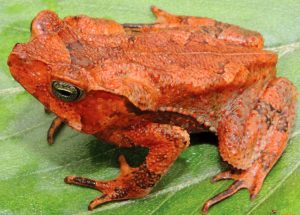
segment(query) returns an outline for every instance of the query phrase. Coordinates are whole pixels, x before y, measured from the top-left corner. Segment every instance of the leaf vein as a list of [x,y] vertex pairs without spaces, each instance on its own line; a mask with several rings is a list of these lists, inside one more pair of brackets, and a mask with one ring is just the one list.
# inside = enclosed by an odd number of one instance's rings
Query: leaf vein
[[284,45],[272,47],[266,48],[266,50],[268,50],[273,51],[278,53],[279,58],[283,57],[285,55],[294,51],[298,49],[300,49],[300,42],[294,42],[296,43],[291,43]]
[[1,141],[17,136],[21,134],[23,134],[34,129],[39,127],[50,122],[47,122],[49,121],[45,122],[44,122],[37,124],[34,126],[27,128],[15,133],[8,135],[0,137],[0,141]]
[[162,207],[168,200],[176,194],[175,192],[173,193],[168,194],[168,195],[163,201],[162,200],[160,204],[158,204],[156,208],[152,210],[150,214],[147,215],[152,215]]
[[67,164],[45,169],[36,171],[27,174],[21,175],[16,176],[18,177],[9,177],[0,179],[0,181],[3,181],[8,180],[14,178],[26,177],[31,175],[38,174],[48,173],[50,172],[64,168],[75,165],[79,163],[83,163],[87,161],[91,160],[100,156],[107,154],[116,150],[117,149],[113,148],[106,151],[102,152],[99,153],[94,156],[83,158],[82,159],[67,163]]
[[15,93],[24,92],[24,89],[20,87],[10,87],[12,88],[0,89],[0,95],[4,95],[11,94]]

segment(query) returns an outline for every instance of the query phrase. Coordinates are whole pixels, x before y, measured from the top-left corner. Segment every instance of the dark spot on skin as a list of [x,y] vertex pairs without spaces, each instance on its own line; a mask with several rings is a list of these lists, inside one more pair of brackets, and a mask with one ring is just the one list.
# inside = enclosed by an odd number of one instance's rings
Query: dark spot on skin
[[136,37],[135,36],[131,36],[129,37],[128,38],[128,43],[134,43],[136,39]]
[[272,124],[272,122],[271,117],[270,119],[267,115],[266,118],[266,120],[265,121],[267,125],[268,130]]
[[129,138],[125,135],[122,135],[120,146],[121,147],[131,147],[135,146],[134,142]]
[[149,27],[154,25],[155,24],[150,24],[136,23],[125,23],[121,25],[125,28],[136,28]]
[[183,142],[184,147],[185,146],[187,146],[189,142],[185,140]]
[[288,128],[288,122],[285,116],[283,116],[282,111],[278,109],[277,109],[270,104],[259,100],[256,109],[257,113],[260,115],[265,117],[265,121],[269,129],[272,124],[274,115],[276,114],[277,116],[279,113],[280,117],[279,121],[277,124],[277,130],[281,131],[286,132]]
[[209,34],[210,32],[208,27],[206,26],[200,26],[200,29],[204,32]]
[[271,165],[271,161],[275,160],[276,159],[276,155],[275,153],[271,153],[266,151],[261,151],[261,155],[259,159],[259,163],[263,164],[262,165],[262,169],[264,172],[268,172],[272,164]]
[[206,44],[208,44],[208,41],[204,40],[205,41],[200,42],[205,45]]
[[123,188],[117,187],[115,188],[114,189],[114,193],[111,198],[114,199],[121,199],[127,196],[129,191],[129,189],[127,188]]
[[216,27],[215,33],[216,39],[223,31],[224,30],[220,27]]
[[89,179],[81,177],[76,177],[72,180],[75,182],[81,185],[91,187],[96,187],[96,181]]
[[84,48],[82,44],[81,44],[79,40],[76,41],[71,43],[66,44],[66,48],[70,51],[77,50],[82,50]]
[[219,69],[217,70],[217,74],[224,74],[225,70],[225,65],[229,63],[227,60],[224,62],[219,62],[218,65]]
[[166,160],[167,156],[165,155],[157,155],[157,159],[156,157],[157,162],[161,162],[165,160]]
[[215,23],[215,27],[225,29],[229,28],[231,25],[229,24],[216,21]]
[[73,16],[73,18],[75,21],[79,21],[81,17],[79,16]]
[[235,182],[234,183],[232,187],[234,191],[236,189],[239,187],[240,187],[240,184],[241,186],[244,182],[239,180]]
[[264,115],[265,114],[265,110],[266,110],[263,105],[262,105],[260,101],[258,101],[258,107],[257,105],[256,110],[259,114],[260,115]]
[[218,38],[219,36],[223,31],[222,27],[221,27],[217,25],[213,26],[199,26],[201,31],[215,38]]
[[81,58],[71,55],[71,60],[72,64],[76,64],[76,65],[84,67],[88,67],[94,63],[89,59],[85,57],[79,57]]
[[287,132],[288,130],[288,121],[286,117],[287,116],[282,115],[279,120],[277,124],[276,129],[281,132]]
[[239,189],[240,185],[241,185],[245,182],[241,181],[235,181],[230,188],[226,190],[220,194],[214,197],[217,199],[221,198],[220,197],[219,195],[223,196],[227,196],[232,194],[237,190]]
[[77,41],[70,43],[66,44],[66,48],[68,49],[70,54],[71,62],[73,65],[77,65],[85,68],[89,68],[93,66],[93,61],[91,60],[86,56],[84,47],[78,39]]
[[271,104],[269,104],[271,112],[272,111],[276,110],[275,109]]
[[267,162],[263,164],[263,171],[266,172],[269,168],[270,167],[268,162]]
[[189,23],[189,17],[183,16],[179,16],[176,18],[178,18],[180,23],[184,25],[188,25]]
[[138,168],[138,171],[133,172],[133,176],[135,184],[139,187],[143,189],[145,189],[153,187],[157,182],[160,179],[161,175],[159,174],[153,173],[155,172],[150,172],[145,163]]
[[226,190],[222,193],[225,197],[226,196],[233,192],[233,188],[229,188],[231,189]]
[[219,61],[218,65],[221,70],[224,70],[225,64],[226,63],[220,62]]
[[[106,194],[104,194],[99,197],[97,197],[98,200],[103,199],[104,199],[109,195]],[[90,204],[94,202],[95,201],[91,201]],[[90,207],[89,210],[92,210]]]

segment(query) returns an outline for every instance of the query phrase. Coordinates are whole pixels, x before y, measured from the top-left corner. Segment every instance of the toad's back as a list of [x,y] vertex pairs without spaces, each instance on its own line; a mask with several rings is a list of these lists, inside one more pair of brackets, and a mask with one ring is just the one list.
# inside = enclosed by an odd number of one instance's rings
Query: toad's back
[[[213,38],[205,32],[190,32],[180,29],[167,29],[163,31],[153,31],[130,35],[127,34],[121,45],[122,49],[110,50],[105,53],[111,53],[101,64],[101,68],[94,77],[98,86],[112,92],[123,95],[131,100],[134,104],[142,109],[153,110],[163,106],[182,107],[186,106],[191,108],[195,102],[195,97],[211,96],[216,94],[216,92],[233,91],[261,79],[267,79],[275,74],[276,54],[256,48],[249,48]],[[189,98],[194,98],[189,102]]]

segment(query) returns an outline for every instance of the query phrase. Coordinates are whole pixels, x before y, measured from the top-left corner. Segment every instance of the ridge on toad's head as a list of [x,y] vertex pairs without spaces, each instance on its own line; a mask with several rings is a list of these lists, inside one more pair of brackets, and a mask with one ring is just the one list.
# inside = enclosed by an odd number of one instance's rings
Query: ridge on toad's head
[[38,13],[38,14],[33,20],[31,24],[31,28],[32,38],[42,34],[47,34],[53,32],[57,32],[63,27],[63,23],[62,20],[60,20],[58,16],[55,12],[48,10],[44,10]]
[[117,46],[120,42],[116,44],[115,40],[108,39],[113,35],[124,32],[123,27],[114,21],[98,18],[93,18],[85,16],[72,16],[60,19],[55,12],[48,10],[39,12],[33,20],[31,26],[31,38],[29,42],[15,45],[9,57],[8,62],[11,72],[15,79],[26,89],[32,94],[37,97],[36,92],[40,90],[42,85],[49,88],[52,79],[69,82],[81,88],[88,86],[87,79],[89,71],[102,59],[107,57],[107,50],[112,46]]

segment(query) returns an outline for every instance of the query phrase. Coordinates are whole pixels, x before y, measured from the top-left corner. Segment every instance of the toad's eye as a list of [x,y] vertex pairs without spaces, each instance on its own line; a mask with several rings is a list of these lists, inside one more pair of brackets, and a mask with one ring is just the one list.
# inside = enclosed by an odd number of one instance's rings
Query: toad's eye
[[80,99],[80,98],[83,94],[83,90],[69,83],[68,83],[61,81],[52,81],[52,93],[58,98],[64,101],[69,102],[75,101]]

